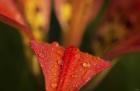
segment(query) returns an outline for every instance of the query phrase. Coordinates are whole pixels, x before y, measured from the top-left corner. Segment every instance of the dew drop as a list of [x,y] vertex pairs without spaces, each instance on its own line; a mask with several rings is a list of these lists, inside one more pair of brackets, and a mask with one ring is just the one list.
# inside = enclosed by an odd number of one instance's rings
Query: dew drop
[[45,51],[46,50],[40,49],[39,53],[38,51],[38,56],[44,58],[46,54]]
[[72,78],[76,78],[78,76],[76,75],[71,75]]
[[98,57],[96,57],[96,60],[102,60]]
[[90,63],[89,62],[85,62],[81,65],[84,67],[90,67]]
[[40,58],[41,56],[43,59],[44,55],[45,54],[40,53],[38,54]]
[[57,64],[60,65],[61,63],[61,61],[59,60],[57,60]]
[[57,87],[57,83],[52,83],[51,86],[52,88],[56,88]]
[[62,64],[62,61],[61,60],[57,60],[57,64],[60,65]]
[[52,44],[57,47],[60,45],[56,42],[53,42]]

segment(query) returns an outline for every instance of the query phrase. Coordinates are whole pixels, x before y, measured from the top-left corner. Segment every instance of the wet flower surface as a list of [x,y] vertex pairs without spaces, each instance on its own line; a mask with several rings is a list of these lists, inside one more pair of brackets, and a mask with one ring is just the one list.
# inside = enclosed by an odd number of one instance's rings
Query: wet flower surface
[[56,43],[49,44],[45,43],[41,43],[34,41],[32,41],[31,44],[32,48],[37,56],[45,77],[46,86],[46,90],[49,91],[77,91],[84,85],[95,75],[110,66],[110,63],[98,57],[93,56],[87,53],[84,53],[82,52],[78,49],[74,47],[70,47],[66,48],[66,49],[60,46]]

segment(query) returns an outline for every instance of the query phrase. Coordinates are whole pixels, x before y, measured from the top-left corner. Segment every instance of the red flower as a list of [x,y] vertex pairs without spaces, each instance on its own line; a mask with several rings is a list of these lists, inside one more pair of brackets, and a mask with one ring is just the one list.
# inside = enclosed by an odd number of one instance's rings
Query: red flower
[[[107,27],[106,28],[101,25],[103,31],[104,30],[113,30],[114,34],[113,36],[115,37],[113,38],[117,40],[115,41],[114,41],[110,47],[110,48],[107,49],[104,55],[104,57],[111,59],[115,58],[123,54],[133,52],[140,52],[140,26],[139,28],[140,22],[139,23],[140,17],[140,0],[112,0],[109,5],[109,7],[107,11],[107,13],[105,17],[105,24],[107,24],[109,25],[108,28],[110,27],[110,29],[107,29]],[[111,17],[111,19],[110,21],[106,19],[110,19],[108,18]],[[115,26],[116,26],[118,27],[115,28]],[[117,36],[114,35],[119,35]],[[113,25],[114,27],[112,27]]]
[[[82,40],[81,40],[84,33],[86,29],[85,29],[89,22],[91,22],[91,20],[95,19],[104,2],[104,0],[81,0],[83,1],[79,0],[54,0],[54,6],[56,14],[57,17],[61,26],[63,34],[64,39],[63,41],[65,46],[73,44],[71,45],[73,45],[77,47],[80,46]],[[70,36],[72,37],[69,37]]]
[[34,35],[35,37],[35,38],[39,40],[43,39],[43,38],[46,33],[48,29],[49,22],[50,16],[49,18],[50,14],[50,0],[0,0],[0,20],[2,20],[7,23],[16,27],[20,28],[20,30],[22,30],[30,39],[34,39]]
[[57,44],[57,43],[48,44],[46,43],[39,43],[35,41],[33,41],[32,40],[31,45],[35,53],[36,54],[42,69],[45,77],[46,86],[46,90],[49,91],[77,91],[92,78],[92,77],[106,68],[110,66],[110,63],[99,58],[100,57],[91,56],[90,54],[81,52],[80,50],[74,47],[70,47],[65,49]]
[[10,24],[22,27],[27,27],[27,25],[26,25],[24,20],[23,19],[22,15],[21,14],[18,10],[15,4],[14,2],[13,4],[13,0],[0,0],[0,19],[4,20],[4,22],[8,22]]
[[[106,68],[110,66],[110,63],[101,59],[97,57],[92,56],[86,53],[80,52],[80,50],[74,47],[64,48],[60,46],[56,43],[49,44],[45,43],[38,43],[38,42],[34,40],[35,41],[31,41],[31,45],[38,59],[44,74],[46,86],[46,90],[49,91],[77,91],[91,79],[92,77]],[[26,22],[25,15],[23,18],[21,11],[19,11],[17,7],[19,7],[15,4],[14,0],[0,0],[0,19],[4,20],[4,21],[9,23],[17,27],[18,27],[25,32],[28,36],[30,40],[33,39],[34,39],[34,37],[31,31],[32,27],[29,27],[28,22],[29,24],[28,19]],[[44,11],[45,15],[47,14]]]

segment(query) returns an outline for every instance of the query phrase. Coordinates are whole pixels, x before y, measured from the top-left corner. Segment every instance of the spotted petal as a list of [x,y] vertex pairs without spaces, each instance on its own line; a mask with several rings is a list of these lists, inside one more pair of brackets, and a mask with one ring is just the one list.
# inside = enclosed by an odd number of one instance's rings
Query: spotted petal
[[31,42],[32,47],[35,52],[36,55],[38,59],[44,74],[45,78],[46,86],[46,90],[49,91],[56,91],[57,84],[59,79],[59,74],[61,70],[60,66],[62,63],[62,58],[64,49],[61,47],[56,43],[51,44],[43,43],[38,43],[34,41]]
[[81,52],[80,53],[79,49],[72,47],[70,47],[65,50],[63,58],[64,64],[62,68],[62,72],[60,77],[60,81],[59,82],[57,91],[77,91],[91,79],[92,77],[106,68],[110,66],[109,62],[107,62],[97,57],[91,56],[90,54]]
[[31,43],[32,47],[36,54],[42,69],[45,77],[46,86],[46,90],[49,91],[77,91],[91,79],[92,77],[106,68],[110,66],[110,63],[103,60],[97,57],[92,56],[86,53],[80,52],[78,48],[72,47],[66,48],[65,50],[57,44],[55,43],[51,44],[43,43],[39,43],[35,41],[32,41]]

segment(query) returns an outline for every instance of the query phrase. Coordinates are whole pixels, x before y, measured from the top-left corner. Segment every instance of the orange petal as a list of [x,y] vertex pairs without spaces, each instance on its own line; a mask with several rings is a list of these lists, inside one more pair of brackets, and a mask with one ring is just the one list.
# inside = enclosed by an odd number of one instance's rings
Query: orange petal
[[25,22],[23,17],[17,8],[16,5],[13,0],[0,0],[0,20],[4,20],[2,21],[5,22],[16,27],[20,28],[22,31],[23,29],[23,31],[30,39],[34,39],[34,38],[29,28],[28,27],[28,26]]
[[[85,30],[86,27],[89,22],[95,18],[97,14],[100,9],[102,4],[103,4],[103,0],[82,0],[84,1],[78,0],[55,0],[55,8],[58,19],[62,27],[64,35],[64,43],[66,46],[69,45],[79,46],[81,41],[81,39]],[[67,37],[70,36],[72,37]]]
[[62,68],[62,74],[61,72],[60,80],[57,91],[77,91],[92,78],[92,77],[106,68],[110,66],[110,63],[101,59],[97,57],[92,56],[86,53],[80,52],[77,48],[71,47],[70,47],[65,50],[63,58],[64,64]]
[[32,47],[35,52],[35,54],[36,54],[42,69],[45,77],[46,89],[48,91],[56,91],[57,85],[58,85],[59,75],[61,69],[62,59],[64,49],[61,47],[56,43],[51,44],[43,43],[37,43],[36,41],[32,41],[31,43]]
[[0,19],[1,19],[8,23],[8,24],[11,23],[9,24],[14,24],[14,25],[22,27],[26,27],[26,25],[21,14],[20,13],[17,9],[17,8],[13,0],[0,0]]
[[45,77],[46,86],[46,90],[49,91],[77,91],[91,79],[92,77],[106,68],[110,66],[110,63],[103,60],[97,57],[92,56],[86,53],[80,52],[79,49],[72,47],[70,47],[65,50],[56,43],[51,44],[43,43],[39,43],[35,41],[32,41],[31,43],[32,47],[36,54],[42,69]]

